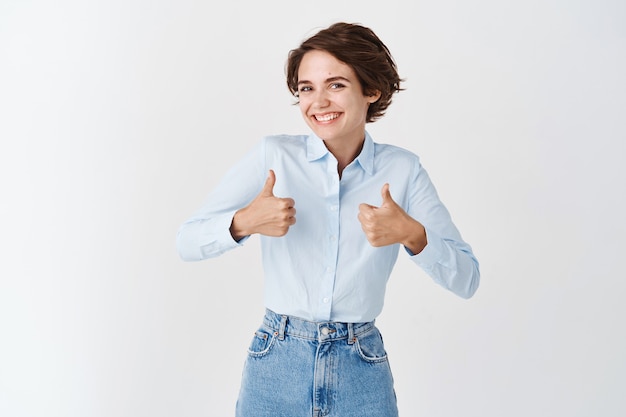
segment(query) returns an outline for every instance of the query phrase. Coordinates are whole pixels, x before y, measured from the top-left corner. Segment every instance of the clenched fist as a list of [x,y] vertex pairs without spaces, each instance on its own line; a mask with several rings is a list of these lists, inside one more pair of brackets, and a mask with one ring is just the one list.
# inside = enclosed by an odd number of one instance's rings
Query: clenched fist
[[379,247],[399,243],[407,247],[412,253],[416,254],[422,251],[427,242],[425,230],[421,223],[409,216],[393,199],[389,190],[389,184],[384,184],[381,191],[382,204],[378,207],[363,203],[359,205],[359,210],[358,219],[367,238],[371,245],[375,247]]
[[270,170],[263,188],[254,200],[246,207],[237,211],[234,216],[230,229],[231,234],[236,241],[246,236],[256,233],[268,236],[278,237],[283,236],[287,233],[290,226],[296,223],[295,213],[296,214],[294,199],[288,198],[281,198],[274,196],[273,190],[276,180],[274,171]]

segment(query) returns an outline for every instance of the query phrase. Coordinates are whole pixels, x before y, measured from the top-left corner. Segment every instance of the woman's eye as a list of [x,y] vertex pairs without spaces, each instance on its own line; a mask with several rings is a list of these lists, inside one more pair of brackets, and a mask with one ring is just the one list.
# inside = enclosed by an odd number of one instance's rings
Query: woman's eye
[[300,87],[298,91],[299,93],[311,91],[311,87],[309,86],[303,86],[301,87]]
[[345,87],[343,84],[339,83],[334,83],[330,85],[331,89],[337,89]]

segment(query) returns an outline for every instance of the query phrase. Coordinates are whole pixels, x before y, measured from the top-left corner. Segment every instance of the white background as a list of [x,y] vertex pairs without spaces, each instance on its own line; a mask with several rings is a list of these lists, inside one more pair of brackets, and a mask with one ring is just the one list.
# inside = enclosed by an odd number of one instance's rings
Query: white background
[[339,19],[372,27],[392,51],[407,89],[396,96],[385,118],[367,128],[377,141],[398,144],[419,154],[456,223],[481,262],[482,284],[474,298],[465,301],[437,286],[402,253],[388,287],[385,310],[379,319],[394,373],[400,410],[402,416],[593,416],[626,416],[625,270],[626,233],[626,3],[620,0],[334,1],[215,2],[186,0],[0,1],[0,415],[8,417],[93,417],[232,416],[246,348],[263,312],[258,238],[214,260],[191,264],[180,261],[173,244],[177,227],[195,210],[225,170],[264,134],[308,132],[284,84],[286,53],[316,31]]

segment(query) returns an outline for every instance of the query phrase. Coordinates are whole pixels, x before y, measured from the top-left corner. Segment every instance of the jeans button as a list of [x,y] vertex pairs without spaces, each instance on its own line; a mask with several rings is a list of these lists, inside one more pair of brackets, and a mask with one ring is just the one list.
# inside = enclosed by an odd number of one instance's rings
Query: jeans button
[[325,327],[321,329],[321,333],[325,336],[329,334],[329,329]]

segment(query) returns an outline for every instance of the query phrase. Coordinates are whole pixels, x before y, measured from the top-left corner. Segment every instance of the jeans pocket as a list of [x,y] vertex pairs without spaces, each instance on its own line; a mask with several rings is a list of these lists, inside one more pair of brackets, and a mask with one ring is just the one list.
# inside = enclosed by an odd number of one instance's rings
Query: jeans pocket
[[375,328],[370,331],[357,337],[354,345],[357,352],[361,359],[369,363],[378,363],[387,361],[387,354],[385,350],[382,338],[379,331]]
[[248,349],[249,356],[258,358],[264,356],[269,352],[273,345],[276,337],[274,333],[268,331],[262,328],[256,331]]

